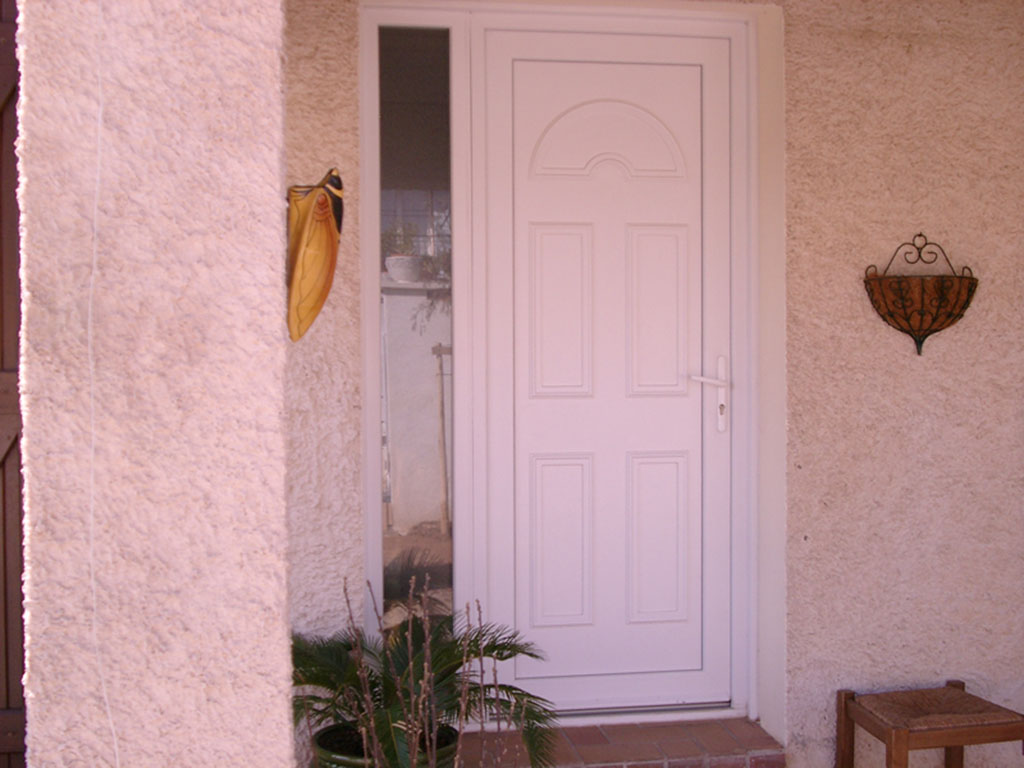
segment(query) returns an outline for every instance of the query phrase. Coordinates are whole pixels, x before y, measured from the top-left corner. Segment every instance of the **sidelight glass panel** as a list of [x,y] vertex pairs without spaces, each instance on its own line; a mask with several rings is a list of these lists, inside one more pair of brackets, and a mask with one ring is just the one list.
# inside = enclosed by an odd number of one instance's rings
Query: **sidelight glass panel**
[[402,618],[402,606],[415,579],[417,596],[428,583],[432,613],[452,611],[452,375],[449,76],[449,36],[447,30],[387,27],[379,31],[381,184],[381,261],[382,501],[385,622],[392,623]]

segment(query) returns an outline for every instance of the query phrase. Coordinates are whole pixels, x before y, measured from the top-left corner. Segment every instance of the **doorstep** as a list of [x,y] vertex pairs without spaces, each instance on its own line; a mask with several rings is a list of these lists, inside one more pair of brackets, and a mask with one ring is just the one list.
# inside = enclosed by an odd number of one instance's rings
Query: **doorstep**
[[[784,749],[755,723],[741,717],[715,720],[567,727],[558,729],[555,762],[556,768],[630,768],[634,766],[646,768],[786,768]],[[463,747],[466,768],[481,768],[527,766],[527,761],[515,739],[506,734],[468,734]]]

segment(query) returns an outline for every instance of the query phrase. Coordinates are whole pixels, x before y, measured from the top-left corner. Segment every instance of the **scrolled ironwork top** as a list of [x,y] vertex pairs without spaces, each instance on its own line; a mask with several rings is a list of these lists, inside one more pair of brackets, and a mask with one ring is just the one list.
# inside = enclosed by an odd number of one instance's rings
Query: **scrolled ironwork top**
[[[941,256],[952,275],[958,275],[943,248],[937,243],[928,240],[924,233],[918,233],[908,242],[904,242],[897,247],[881,275],[887,275],[897,257],[901,256],[908,265],[919,264],[931,265],[937,262]],[[878,276],[878,271],[876,265],[869,265],[864,272],[867,278]],[[970,268],[965,266],[960,275],[970,278],[973,274]]]

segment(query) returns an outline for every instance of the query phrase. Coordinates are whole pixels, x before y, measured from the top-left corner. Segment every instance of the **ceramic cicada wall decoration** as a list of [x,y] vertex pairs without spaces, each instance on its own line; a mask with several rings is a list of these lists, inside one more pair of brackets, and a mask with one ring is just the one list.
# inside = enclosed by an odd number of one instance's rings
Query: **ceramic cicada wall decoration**
[[308,330],[323,306],[331,288],[334,274],[343,215],[343,186],[338,170],[332,168],[316,186],[292,186],[288,191],[289,214],[289,240],[288,257],[289,275],[288,326],[291,339],[296,342]]

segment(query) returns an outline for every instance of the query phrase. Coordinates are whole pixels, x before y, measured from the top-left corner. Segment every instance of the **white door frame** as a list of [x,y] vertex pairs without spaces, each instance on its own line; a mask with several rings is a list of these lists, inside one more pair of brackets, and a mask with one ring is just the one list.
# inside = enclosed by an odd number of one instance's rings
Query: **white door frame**
[[[784,616],[784,550],[785,442],[784,299],[783,167],[782,162],[781,11],[758,6],[660,3],[645,7],[605,5],[562,7],[548,4],[363,0],[360,21],[360,123],[361,127],[360,218],[362,264],[363,418],[366,573],[379,599],[382,569],[380,429],[379,272],[379,165],[377,29],[381,26],[419,26],[451,29],[451,67],[454,434],[455,605],[464,605],[480,596],[477,586],[487,580],[488,538],[477,513],[487,497],[486,350],[484,343],[487,314],[481,300],[487,276],[466,254],[483,252],[487,245],[471,225],[472,191],[481,189],[484,169],[471,167],[471,69],[479,52],[470,52],[472,19],[489,16],[494,22],[532,30],[570,24],[582,17],[612,30],[648,25],[659,18],[713,20],[730,29],[738,54],[733,63],[742,85],[732,90],[732,114],[743,116],[747,136],[735,136],[742,150],[733,167],[734,207],[732,218],[732,502],[732,712],[756,718],[766,704],[769,730],[781,738],[784,719]],[[767,664],[757,665],[759,642],[773,653]],[[774,108],[761,128],[766,103]],[[775,354],[768,362],[758,352]],[[721,708],[704,714],[723,716]],[[768,88],[760,81],[768,71]],[[759,211],[758,199],[769,203]],[[770,525],[771,535],[760,535]]]

